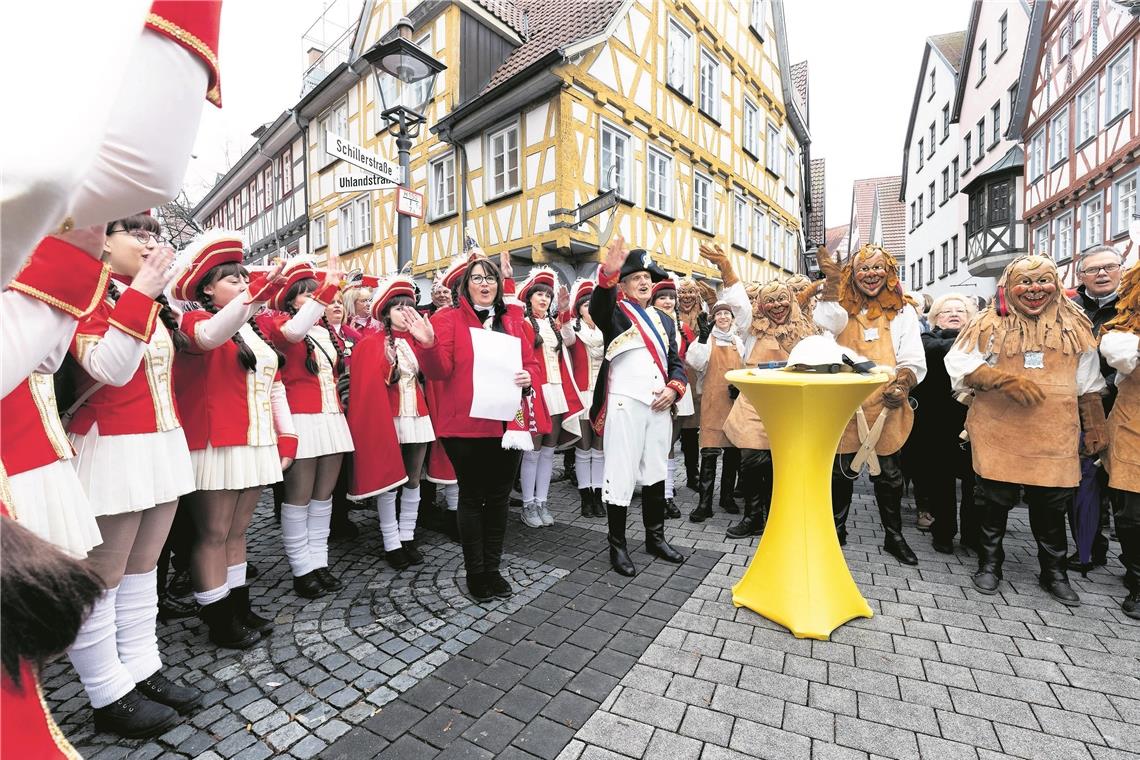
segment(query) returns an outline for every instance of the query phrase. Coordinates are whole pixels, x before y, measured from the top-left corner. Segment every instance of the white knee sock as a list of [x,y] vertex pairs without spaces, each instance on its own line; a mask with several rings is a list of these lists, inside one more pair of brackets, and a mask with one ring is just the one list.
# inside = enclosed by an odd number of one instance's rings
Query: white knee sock
[[229,593],[229,589],[228,585],[224,585],[204,592],[194,592],[194,596],[195,600],[199,605],[204,606],[218,602],[225,598]]
[[592,488],[592,460],[591,449],[575,449],[575,472],[579,489],[588,488]]
[[604,450],[591,449],[592,461],[591,467],[592,475],[591,481],[593,488],[602,489],[604,485]]
[[447,484],[444,489],[446,506],[449,511],[457,511],[458,507],[459,488],[457,483],[455,484]]
[[399,528],[400,542],[409,542],[413,540],[421,497],[419,485],[412,489],[406,486],[402,488],[400,503]]
[[535,500],[544,503],[548,500],[549,491],[552,474],[554,453],[554,448],[543,446],[538,453],[539,457],[536,475],[535,494]]
[[307,574],[317,567],[313,562],[309,547],[308,518],[308,505],[295,505],[283,503],[281,511],[281,527],[285,552],[294,577],[299,577]]
[[535,494],[537,475],[537,471],[539,464],[539,450],[524,451],[522,458],[520,479],[522,491],[522,498],[525,505],[531,503],[536,499]]
[[667,468],[667,474],[664,485],[665,495],[665,499],[671,499],[675,496],[674,487],[674,481],[676,469],[676,461],[671,452],[666,462]]
[[377,505],[380,528],[385,551],[391,551],[400,548],[400,536],[396,513],[396,494],[395,489],[378,495],[377,500]]
[[332,506],[332,500],[314,500],[309,503],[307,523],[309,550],[315,569],[328,567],[328,541],[330,533]]
[[227,587],[231,589],[241,587],[246,585],[246,575],[247,563],[243,562],[239,564],[227,567]]
[[116,641],[116,600],[118,587],[105,591],[97,598],[89,614],[82,624],[75,641],[68,650],[68,655],[94,708],[103,707],[126,695],[134,688],[135,681],[119,659]]
[[116,598],[116,640],[119,658],[136,684],[160,670],[162,665],[157,644],[156,626],[158,609],[157,570],[153,569],[147,573],[124,575],[121,580]]

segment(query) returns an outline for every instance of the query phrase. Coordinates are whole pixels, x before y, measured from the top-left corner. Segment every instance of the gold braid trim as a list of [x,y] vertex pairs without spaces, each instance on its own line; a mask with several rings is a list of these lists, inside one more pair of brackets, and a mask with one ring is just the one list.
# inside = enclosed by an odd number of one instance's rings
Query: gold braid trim
[[1123,275],[1118,291],[1119,296],[1116,305],[1117,315],[1104,325],[1103,331],[1116,330],[1140,334],[1140,265],[1134,266]]
[[211,103],[220,107],[221,103],[220,82],[220,76],[217,56],[203,40],[180,26],[154,13],[149,13],[146,20],[146,25],[170,37],[198,54],[210,68],[212,85],[208,90],[206,96]]

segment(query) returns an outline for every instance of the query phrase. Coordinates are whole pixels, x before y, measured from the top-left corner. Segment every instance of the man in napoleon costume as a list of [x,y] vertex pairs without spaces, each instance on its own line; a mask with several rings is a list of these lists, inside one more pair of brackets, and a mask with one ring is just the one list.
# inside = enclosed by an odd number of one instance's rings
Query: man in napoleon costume
[[653,283],[666,279],[666,274],[644,249],[628,250],[619,235],[608,247],[588,309],[592,319],[603,332],[605,351],[589,415],[597,432],[604,435],[605,456],[603,498],[607,508],[611,564],[618,573],[631,577],[636,572],[627,550],[625,534],[627,512],[637,483],[643,484],[642,507],[647,552],[672,563],[682,563],[685,558],[667,543],[664,536],[666,463],[672,438],[672,406],[687,391],[687,375],[678,354],[674,320],[650,305]]

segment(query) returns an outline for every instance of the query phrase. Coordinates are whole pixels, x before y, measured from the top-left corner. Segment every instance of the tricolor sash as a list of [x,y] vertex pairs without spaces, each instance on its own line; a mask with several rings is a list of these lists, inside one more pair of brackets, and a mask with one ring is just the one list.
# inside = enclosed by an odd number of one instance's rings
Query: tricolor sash
[[626,315],[637,330],[663,377],[668,380],[669,376],[667,365],[668,350],[665,340],[651,320],[645,309],[632,300],[622,300],[618,302],[618,306]]

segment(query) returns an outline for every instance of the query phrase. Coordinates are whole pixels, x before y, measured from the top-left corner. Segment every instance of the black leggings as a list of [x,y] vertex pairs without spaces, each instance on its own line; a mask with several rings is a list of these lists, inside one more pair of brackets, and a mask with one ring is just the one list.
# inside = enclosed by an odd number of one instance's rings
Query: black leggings
[[457,523],[468,578],[476,573],[497,571],[501,560],[508,514],[509,496],[521,457],[521,451],[502,449],[500,438],[442,438],[441,442],[455,469],[459,486]]

